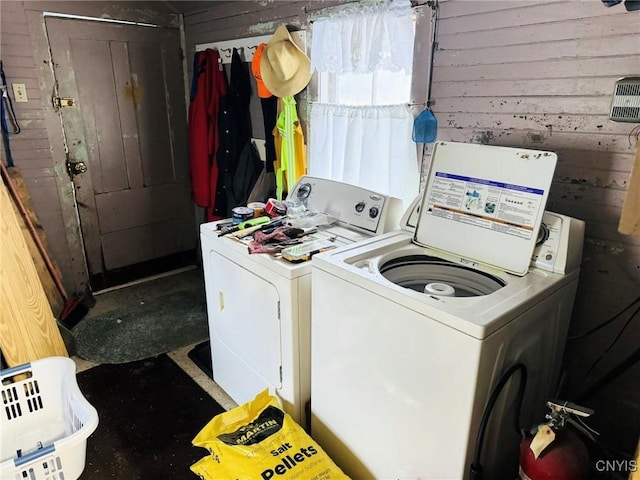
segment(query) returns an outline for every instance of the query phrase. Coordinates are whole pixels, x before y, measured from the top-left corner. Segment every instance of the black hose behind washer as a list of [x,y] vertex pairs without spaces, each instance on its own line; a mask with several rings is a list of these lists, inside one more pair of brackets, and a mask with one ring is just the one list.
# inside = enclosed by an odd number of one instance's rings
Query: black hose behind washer
[[525,365],[521,363],[516,363],[509,368],[502,376],[491,394],[483,413],[476,441],[474,459],[470,467],[470,480],[481,480],[483,477],[483,469],[480,460],[486,428],[491,414],[496,402],[506,383],[517,370],[521,371],[520,383],[517,396],[516,409],[514,419],[514,425],[517,433],[521,435],[521,429],[519,424],[521,407],[527,380],[527,371]]

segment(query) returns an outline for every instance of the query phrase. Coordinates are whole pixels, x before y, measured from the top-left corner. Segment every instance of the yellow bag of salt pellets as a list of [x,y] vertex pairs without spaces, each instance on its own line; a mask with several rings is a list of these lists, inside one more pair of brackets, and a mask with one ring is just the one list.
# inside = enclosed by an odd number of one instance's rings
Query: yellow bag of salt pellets
[[194,438],[193,445],[206,448],[210,454],[191,466],[191,470],[205,480],[222,479],[255,480],[342,480],[348,478],[335,464],[315,441],[286,413],[279,406],[276,399],[266,390],[256,396],[253,400],[214,417]]

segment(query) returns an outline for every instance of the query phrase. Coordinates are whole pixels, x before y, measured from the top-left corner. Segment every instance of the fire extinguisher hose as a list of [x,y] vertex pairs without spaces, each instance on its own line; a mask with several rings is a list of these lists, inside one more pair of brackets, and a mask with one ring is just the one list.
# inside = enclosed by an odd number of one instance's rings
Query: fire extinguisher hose
[[518,371],[521,373],[519,387],[517,395],[515,415],[514,416],[514,426],[517,433],[521,435],[520,420],[520,414],[527,378],[527,371],[525,365],[521,363],[516,363],[509,368],[502,376],[493,390],[485,408],[481,421],[476,439],[474,458],[470,468],[470,480],[481,480],[483,477],[483,469],[480,462],[484,437],[489,419],[496,402],[505,385],[512,376]]

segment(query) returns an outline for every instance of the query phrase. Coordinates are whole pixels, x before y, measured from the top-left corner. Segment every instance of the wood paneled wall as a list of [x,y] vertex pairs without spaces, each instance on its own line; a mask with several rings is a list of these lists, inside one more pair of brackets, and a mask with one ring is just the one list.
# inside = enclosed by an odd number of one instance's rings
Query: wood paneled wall
[[[45,100],[41,98],[36,63],[23,2],[3,1],[0,5],[0,41],[1,55],[9,89],[9,95],[13,98],[12,83],[24,83],[27,91],[28,103],[14,103],[17,118],[22,130],[19,135],[11,135],[11,147],[16,166],[22,175],[32,198],[34,208],[46,232],[49,250],[65,277],[70,278],[70,254],[61,209],[61,203],[58,192],[55,166],[52,159],[46,125],[44,109]],[[6,161],[4,147],[2,153],[2,161]]]

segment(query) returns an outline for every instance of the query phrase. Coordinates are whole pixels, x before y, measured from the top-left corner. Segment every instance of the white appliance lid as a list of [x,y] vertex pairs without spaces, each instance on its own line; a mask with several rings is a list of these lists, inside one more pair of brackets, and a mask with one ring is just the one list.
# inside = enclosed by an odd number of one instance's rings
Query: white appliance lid
[[525,275],[528,270],[544,211],[557,160],[556,154],[551,152],[505,147],[449,142],[435,142],[427,183],[423,196],[413,242],[420,245],[448,252],[468,261],[486,264],[517,275]]

